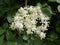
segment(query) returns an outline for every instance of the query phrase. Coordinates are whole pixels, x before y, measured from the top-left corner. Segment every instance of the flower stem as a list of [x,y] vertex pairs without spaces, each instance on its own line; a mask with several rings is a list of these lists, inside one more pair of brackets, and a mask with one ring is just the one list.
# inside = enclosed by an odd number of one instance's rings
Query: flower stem
[[27,0],[25,0],[25,6],[27,6]]

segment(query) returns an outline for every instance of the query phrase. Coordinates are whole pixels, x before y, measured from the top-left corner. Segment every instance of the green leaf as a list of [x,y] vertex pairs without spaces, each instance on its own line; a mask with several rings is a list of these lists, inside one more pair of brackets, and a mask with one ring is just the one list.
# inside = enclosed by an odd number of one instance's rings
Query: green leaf
[[57,8],[58,10],[60,13],[60,6],[59,4]]
[[47,41],[46,40],[44,44],[43,42],[43,45],[57,45],[53,42]]
[[5,32],[4,28],[3,30],[1,26],[0,29],[0,35],[1,35]]
[[46,15],[50,17],[51,17],[52,12],[51,11],[50,9],[46,7],[47,8],[43,7],[45,8],[42,8],[42,12]]
[[13,20],[11,15],[8,15],[7,18],[7,19],[10,24]]
[[[0,6],[0,17],[4,16],[5,10],[3,9],[3,7]],[[4,11],[3,10],[4,10]]]
[[[18,44],[23,44],[23,40],[22,37],[18,37],[16,40]],[[24,45],[25,45],[25,44],[24,43]]]
[[11,3],[9,1],[11,0],[4,0],[5,3]]
[[60,0],[56,0],[57,3],[60,3]]
[[37,39],[35,40],[34,41],[34,45],[42,45],[43,44],[42,41],[43,40]]
[[50,2],[56,2],[56,0],[47,0]]
[[60,27],[56,27],[56,32],[60,33]]
[[2,27],[3,29],[7,29],[8,27],[8,23],[4,23]]
[[36,40],[29,39],[28,41],[28,45],[42,45],[42,40],[38,39],[34,39]]
[[34,45],[34,41],[30,39],[28,41],[28,45]]
[[15,11],[13,9],[15,8],[12,8],[14,7],[8,9],[12,9],[8,12],[7,19],[10,24],[13,20],[14,14],[15,16]]
[[4,2],[10,5],[14,3],[14,0],[4,0]]
[[3,40],[4,36],[1,36],[0,39],[0,45],[3,45]]
[[8,31],[7,32],[6,36],[7,40],[14,41],[16,40],[15,36],[12,32]]
[[11,41],[9,41],[8,40],[7,45],[18,45],[18,43],[14,41],[15,42]]
[[54,33],[50,33],[50,36],[49,34],[47,40],[53,42],[55,42],[56,38],[57,40],[57,35]]

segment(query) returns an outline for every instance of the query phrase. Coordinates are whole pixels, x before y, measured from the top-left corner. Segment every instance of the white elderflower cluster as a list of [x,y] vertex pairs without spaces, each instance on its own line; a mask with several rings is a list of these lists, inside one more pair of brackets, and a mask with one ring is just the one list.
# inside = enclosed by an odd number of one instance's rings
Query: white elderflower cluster
[[49,18],[49,17],[42,13],[41,8],[40,6],[31,6],[27,7],[23,7],[25,8],[21,7],[22,8],[18,9],[18,11],[14,17],[14,19],[11,25],[10,24],[10,29],[11,27],[14,31],[16,29],[20,31],[24,31],[24,27],[27,29],[27,31],[26,29],[27,34],[34,34],[34,33],[38,35],[40,35],[38,36],[42,39],[46,37],[46,33],[44,33],[47,29],[48,31],[47,27],[49,26],[49,20],[48,22]]

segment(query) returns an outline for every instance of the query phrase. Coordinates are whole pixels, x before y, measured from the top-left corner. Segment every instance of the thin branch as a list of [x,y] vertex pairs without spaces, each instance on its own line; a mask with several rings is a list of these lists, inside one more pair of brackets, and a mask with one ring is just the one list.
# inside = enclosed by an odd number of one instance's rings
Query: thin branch
[[25,6],[27,6],[27,0],[25,0]]

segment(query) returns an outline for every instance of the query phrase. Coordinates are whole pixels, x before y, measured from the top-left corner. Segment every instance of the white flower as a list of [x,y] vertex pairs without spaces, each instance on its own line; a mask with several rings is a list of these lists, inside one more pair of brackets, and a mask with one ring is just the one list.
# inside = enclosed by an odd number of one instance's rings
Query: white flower
[[28,40],[28,36],[24,35],[23,38],[24,40]]
[[30,30],[32,29],[28,29],[26,32],[28,33],[26,34],[32,34],[34,33]]
[[39,35],[41,39],[44,39],[46,37],[46,33],[40,32],[40,35]]
[[[27,34],[32,34],[36,33],[38,35],[40,35],[38,36],[42,39],[46,37],[46,33],[43,32],[49,29],[47,28],[49,25],[49,21],[48,21],[50,18],[44,14],[43,13],[41,10],[41,7],[39,6],[31,6],[29,7],[23,7],[25,8],[21,7],[22,8],[18,9],[18,11],[14,17],[14,19],[11,25],[9,26],[13,29],[16,29],[20,31],[22,30],[26,31],[24,30],[24,26],[27,30],[26,29]],[[38,22],[42,24],[40,25],[38,23]],[[23,39],[26,38],[25,36]],[[38,24],[39,26],[37,26]],[[33,33],[33,32],[34,32],[35,33]]]
[[11,23],[10,28],[12,28],[14,31],[15,27],[14,28],[15,25],[13,21],[12,24]]
[[15,27],[19,29],[19,30],[23,29],[23,24],[19,22],[15,22]]
[[18,11],[22,17],[23,14],[24,15],[25,15],[29,12],[27,10],[23,10],[25,9],[21,7]]

